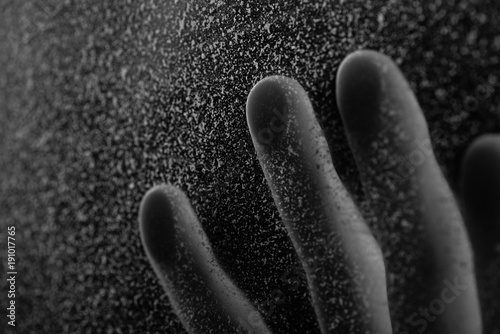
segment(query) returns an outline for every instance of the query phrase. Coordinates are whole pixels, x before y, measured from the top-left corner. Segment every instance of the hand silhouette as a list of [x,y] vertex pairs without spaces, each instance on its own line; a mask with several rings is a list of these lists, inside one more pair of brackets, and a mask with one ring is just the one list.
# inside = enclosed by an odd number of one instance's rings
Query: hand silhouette
[[[329,149],[306,92],[294,79],[276,76],[265,78],[252,89],[247,100],[247,119],[255,149],[279,212],[304,269],[321,333],[465,333],[481,333],[482,327],[478,286],[490,285],[498,273],[493,268],[498,268],[500,233],[500,136],[490,135],[479,139],[471,147],[464,160],[462,184],[465,224],[456,201],[435,159],[426,123],[418,102],[403,75],[388,57],[373,51],[358,51],[348,56],[340,66],[337,76],[337,101],[351,149],[357,164],[366,199],[363,203],[355,203],[336,173]],[[139,216],[141,236],[147,255],[177,314],[189,333],[271,333],[262,316],[220,266],[186,195],[178,187],[168,184],[154,187],[142,199]],[[360,205],[367,206],[372,215],[361,215]],[[491,331],[499,324],[489,323],[484,326]],[[491,300],[500,297],[497,287]],[[482,311],[498,314],[498,308]]]

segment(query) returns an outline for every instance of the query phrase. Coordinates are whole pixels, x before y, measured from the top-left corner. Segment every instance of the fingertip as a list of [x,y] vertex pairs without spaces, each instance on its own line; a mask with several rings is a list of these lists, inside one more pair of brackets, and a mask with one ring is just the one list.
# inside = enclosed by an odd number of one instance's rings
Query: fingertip
[[247,120],[251,133],[253,134],[261,128],[268,125],[269,122],[266,122],[268,116],[273,107],[279,106],[279,102],[284,103],[284,91],[283,87],[287,80],[287,77],[277,76],[268,76],[257,83],[251,90],[247,98],[246,111]]
[[480,212],[489,212],[499,206],[500,194],[500,135],[484,135],[474,141],[466,153],[463,164],[462,179],[463,194],[467,200],[467,204],[471,204],[471,208]]
[[[361,50],[347,56],[340,66],[337,75],[336,93],[339,110],[350,146],[361,174],[366,174],[364,184],[371,183],[374,174],[386,176],[388,170],[392,174],[406,178],[418,167],[429,166],[425,162],[430,162],[434,159],[422,159],[422,155],[426,158],[432,158],[432,151],[427,124],[419,104],[409,84],[396,64],[387,56],[378,52],[369,50]],[[411,162],[407,164],[406,157],[411,157]],[[413,164],[414,155],[417,162]],[[435,168],[432,175],[438,172]]]
[[339,66],[337,77],[337,89],[342,87],[345,84],[351,84],[362,87],[364,86],[371,86],[376,88],[380,88],[382,76],[391,71],[399,70],[396,64],[387,55],[371,50],[358,50],[346,56]]
[[485,162],[490,160],[495,163],[499,160],[500,152],[500,135],[496,134],[485,134],[474,140],[468,149],[465,156],[465,167],[470,166],[478,162]]
[[[384,111],[391,108],[400,112],[405,112],[412,104],[405,100],[406,93],[410,90],[409,85],[397,66],[392,59],[381,53],[371,50],[361,50],[350,54],[343,60],[338,70],[336,82],[336,92],[338,107],[347,130],[352,133],[363,134],[375,134],[388,125],[383,123],[381,117]],[[402,101],[401,105],[406,108],[399,108],[398,101]]]
[[283,76],[270,76],[261,80],[253,87],[248,96],[246,107],[246,113],[247,121],[252,138],[257,149],[266,146],[271,147],[277,145],[282,137],[286,127],[287,120],[289,116],[292,102],[298,95],[307,95],[302,87],[296,80]]
[[142,242],[147,254],[155,264],[171,264],[174,258],[173,255],[175,251],[175,204],[176,200],[179,196],[179,191],[174,186],[163,184],[152,188],[145,194],[140,204],[139,217],[139,226]]

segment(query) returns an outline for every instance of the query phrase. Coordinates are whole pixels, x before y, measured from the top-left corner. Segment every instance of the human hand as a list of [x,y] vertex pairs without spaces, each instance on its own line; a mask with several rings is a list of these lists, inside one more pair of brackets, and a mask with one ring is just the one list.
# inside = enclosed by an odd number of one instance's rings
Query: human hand
[[[482,329],[472,250],[461,215],[453,195],[439,168],[432,151],[426,123],[417,101],[404,77],[390,59],[373,51],[361,51],[348,56],[341,66],[337,78],[337,101],[366,195],[366,203],[355,203],[341,182],[334,168],[327,144],[306,93],[296,81],[283,77],[269,77],[258,83],[250,92],[247,103],[247,119],[256,151],[276,204],[305,270],[321,333],[392,333],[393,329],[399,333],[479,333]],[[182,323],[189,333],[235,333],[240,332],[271,333],[262,316],[218,264],[210,244],[185,194],[173,185],[161,185],[152,189],[144,196],[139,215],[141,235],[148,257]],[[496,169],[480,170],[485,164],[500,166],[500,137],[488,137],[473,145],[464,162],[464,204],[467,220],[480,266],[477,271],[489,277],[486,269],[499,258],[494,246],[498,243],[499,213],[495,205],[499,198],[500,176],[495,174]],[[373,214],[362,216],[359,205],[367,205]],[[410,167],[400,164],[403,160],[413,161]]]

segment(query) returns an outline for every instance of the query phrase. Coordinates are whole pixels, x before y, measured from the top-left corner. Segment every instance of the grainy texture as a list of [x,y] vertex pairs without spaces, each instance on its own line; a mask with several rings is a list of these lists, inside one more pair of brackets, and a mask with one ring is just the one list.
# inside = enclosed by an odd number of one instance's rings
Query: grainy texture
[[[193,1],[69,0],[64,1],[4,0],[0,2],[0,169],[1,173],[0,222],[3,235],[7,225],[17,226],[18,290],[18,332],[73,332],[84,333],[133,332],[183,333],[180,323],[173,314],[140,244],[137,220],[140,198],[153,185],[169,181],[179,186],[189,195],[221,262],[232,277],[264,313],[275,333],[318,333],[302,275],[300,288],[292,292],[292,284],[279,280],[285,273],[289,279],[298,275],[290,272],[296,263],[294,252],[282,225],[254,153],[245,118],[245,100],[252,86],[266,75],[279,74],[296,78],[306,89],[329,140],[336,168],[352,190],[361,195],[334,98],[334,79],[338,65],[344,56],[358,48],[373,48],[394,58],[415,90],[428,120],[438,159],[455,188],[459,162],[467,144],[482,133],[500,131],[499,57],[500,45],[500,3],[496,0],[472,1],[332,1],[288,2],[270,5],[262,1],[243,1],[227,5],[215,0],[208,4]],[[272,303],[272,290],[280,289],[288,301],[279,305]],[[492,94],[475,95],[477,87],[492,87]]]

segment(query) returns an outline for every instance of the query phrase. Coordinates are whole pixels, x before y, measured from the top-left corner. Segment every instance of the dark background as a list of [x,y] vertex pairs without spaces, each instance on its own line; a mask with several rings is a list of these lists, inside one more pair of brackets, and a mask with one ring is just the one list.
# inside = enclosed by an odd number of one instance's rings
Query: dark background
[[[224,5],[223,1],[138,1],[98,0],[34,1],[0,0],[0,214],[2,271],[6,273],[6,226],[16,226],[17,292],[17,333],[60,333],[183,332],[145,256],[138,234],[137,213],[142,194],[156,183],[171,182],[181,187],[189,196],[225,269],[260,308],[272,299],[271,292],[279,288],[288,299],[266,316],[275,333],[317,333],[304,282],[296,292],[279,279],[296,265],[296,259],[255,156],[245,117],[246,96],[254,84],[266,75],[281,74],[296,78],[308,91],[331,148],[337,170],[357,195],[361,194],[335,102],[334,83],[338,64],[349,52],[365,47],[386,53],[397,62],[415,90],[427,118],[438,160],[455,190],[460,160],[469,142],[485,132],[500,132],[499,56],[500,46],[500,3],[496,0],[474,1],[290,1],[272,5],[262,1],[241,1]],[[6,308],[6,284],[2,278],[2,310]]]

